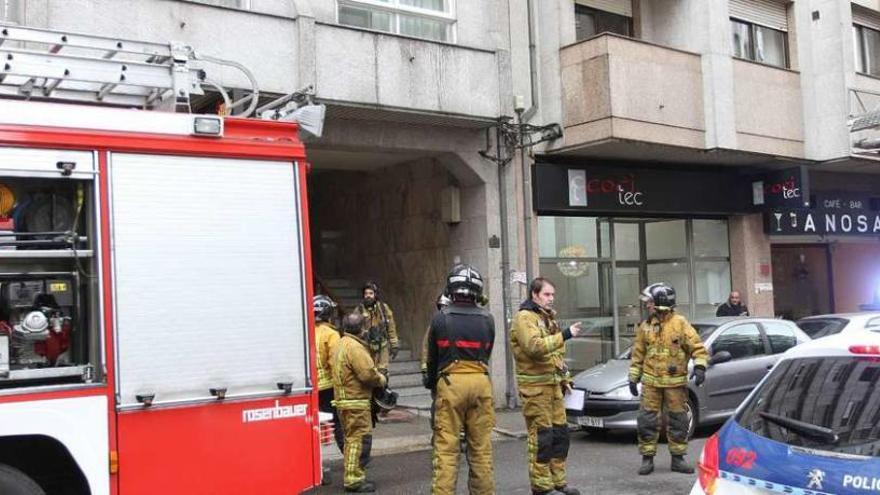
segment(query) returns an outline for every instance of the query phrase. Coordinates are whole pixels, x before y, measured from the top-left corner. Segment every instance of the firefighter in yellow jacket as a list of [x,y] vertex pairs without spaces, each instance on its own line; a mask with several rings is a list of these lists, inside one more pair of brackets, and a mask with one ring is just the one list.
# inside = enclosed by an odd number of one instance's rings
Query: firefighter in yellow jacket
[[516,363],[516,379],[523,404],[522,409],[528,432],[528,454],[530,483],[533,494],[552,494],[579,495],[580,491],[567,485],[565,465],[569,448],[569,436],[563,394],[570,389],[570,375],[564,361],[565,341],[581,333],[580,321],[565,330],[560,329],[553,308],[555,296],[555,286],[550,280],[538,277],[530,283],[530,299],[523,302],[514,318],[510,334],[511,347]]
[[369,281],[364,284],[362,290],[363,302],[356,308],[356,312],[360,313],[365,321],[365,326],[368,332],[367,340],[371,354],[378,370],[387,376],[390,361],[397,356],[399,349],[399,342],[393,312],[387,304],[379,299],[379,287],[375,282]]
[[385,387],[386,377],[378,371],[370,354],[365,340],[366,334],[363,318],[359,313],[353,313],[345,316],[342,324],[345,334],[339,342],[332,359],[334,398],[333,404],[337,409],[344,435],[344,487],[346,492],[359,493],[376,492],[375,485],[366,481],[365,467],[370,456],[372,441],[371,401],[374,389]]
[[458,464],[461,448],[460,432],[464,431],[468,447],[466,456],[469,467],[468,487],[470,495],[494,495],[495,489],[491,436],[495,423],[494,405],[491,380],[489,376],[489,365],[495,334],[494,321],[490,313],[476,304],[483,291],[483,279],[475,268],[463,264],[454,266],[447,278],[447,293],[453,302],[435,315],[431,323],[427,357],[427,379],[435,393],[433,427],[433,468],[432,495],[452,495],[457,493]]
[[629,373],[629,387],[633,396],[639,396],[638,383],[641,383],[641,403],[637,421],[639,448],[643,460],[639,472],[640,476],[650,474],[654,468],[653,459],[656,453],[661,413],[667,414],[667,436],[670,453],[672,457],[671,471],[692,474],[695,470],[683,460],[687,450],[689,423],[687,413],[687,396],[688,362],[693,359],[693,377],[698,387],[703,383],[708,360],[708,354],[698,334],[685,318],[674,311],[676,297],[674,288],[664,283],[655,283],[642,290],[640,298],[645,304],[650,314],[649,318],[639,326],[636,334]]
[[335,310],[337,305],[328,296],[320,294],[313,297],[313,311],[316,323],[315,332],[318,381],[319,397],[319,410],[333,414],[334,438],[341,452],[343,448],[343,440],[342,431],[336,409],[332,404],[334,396],[331,360],[336,347],[341,337],[339,331],[331,322]]

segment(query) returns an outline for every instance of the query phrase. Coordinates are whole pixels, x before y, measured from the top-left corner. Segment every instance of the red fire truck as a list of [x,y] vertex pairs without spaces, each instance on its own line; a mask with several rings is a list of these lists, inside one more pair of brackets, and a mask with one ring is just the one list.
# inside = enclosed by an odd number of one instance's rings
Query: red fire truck
[[[158,101],[184,107],[207,80],[191,58],[177,56],[174,45],[139,43],[0,25],[0,94],[50,100],[83,100],[88,105],[0,98],[0,494],[295,494],[317,485],[322,477],[315,377],[305,153],[293,122],[143,110]],[[136,103],[141,109],[117,108]]]

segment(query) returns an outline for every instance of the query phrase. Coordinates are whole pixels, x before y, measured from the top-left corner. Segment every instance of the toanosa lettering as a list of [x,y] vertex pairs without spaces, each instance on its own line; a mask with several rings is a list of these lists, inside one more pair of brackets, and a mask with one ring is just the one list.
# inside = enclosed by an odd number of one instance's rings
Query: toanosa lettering
[[787,235],[880,235],[880,213],[869,212],[855,213],[846,213],[830,211],[818,212],[802,211],[775,211],[767,214],[767,230],[768,234]]

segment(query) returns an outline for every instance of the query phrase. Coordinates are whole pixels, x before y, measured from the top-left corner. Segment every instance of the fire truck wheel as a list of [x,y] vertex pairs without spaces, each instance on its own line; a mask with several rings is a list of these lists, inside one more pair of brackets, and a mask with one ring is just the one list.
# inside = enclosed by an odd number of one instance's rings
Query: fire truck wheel
[[24,473],[17,469],[7,465],[0,464],[0,493],[7,495],[45,495],[44,491],[40,486]]

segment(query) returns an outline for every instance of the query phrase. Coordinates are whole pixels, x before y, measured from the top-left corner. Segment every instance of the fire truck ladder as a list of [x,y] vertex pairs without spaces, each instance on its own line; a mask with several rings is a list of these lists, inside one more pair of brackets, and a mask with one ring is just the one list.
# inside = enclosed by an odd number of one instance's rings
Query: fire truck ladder
[[[174,42],[168,44],[136,41],[65,32],[0,23],[0,96],[30,99],[71,101],[151,108],[190,112],[190,96],[204,94],[204,87],[214,88],[223,98],[228,112],[238,111],[239,116],[249,117],[257,106],[259,91],[252,73],[245,67],[235,62],[197,54],[191,46]],[[205,63],[229,66],[241,71],[251,84],[250,91],[237,101],[231,101],[228,92],[218,83],[210,79],[202,67]]]

